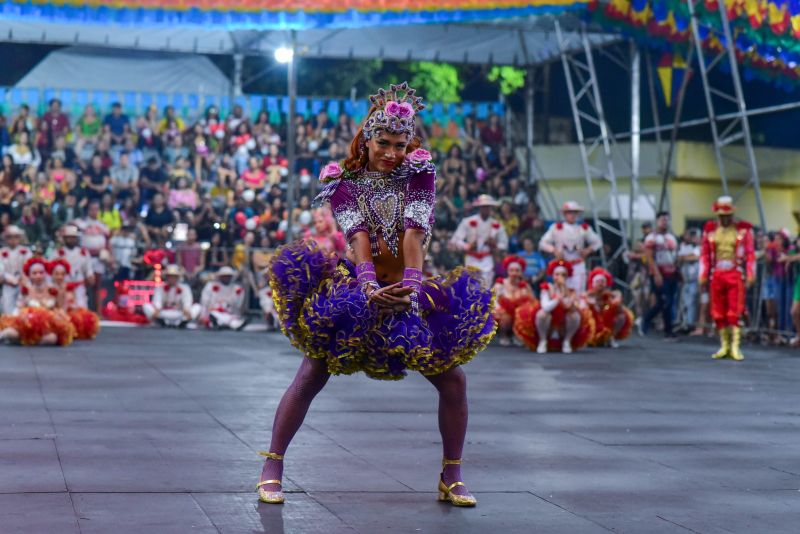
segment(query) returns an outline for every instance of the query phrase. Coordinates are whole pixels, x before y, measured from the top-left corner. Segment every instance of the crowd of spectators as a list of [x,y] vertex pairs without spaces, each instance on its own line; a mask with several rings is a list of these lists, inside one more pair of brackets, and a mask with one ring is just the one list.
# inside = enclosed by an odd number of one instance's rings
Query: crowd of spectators
[[[226,117],[212,105],[190,124],[170,106],[160,110],[151,105],[143,115],[131,117],[116,103],[107,111],[88,104],[79,117],[70,117],[55,98],[38,118],[24,104],[11,116],[0,115],[0,232],[11,223],[23,229],[29,246],[47,256],[60,243],[59,230],[72,221],[83,231],[83,244],[94,257],[106,282],[151,276],[146,254],[152,250],[166,250],[170,260],[179,263],[195,290],[211,274],[226,264],[242,272],[261,272],[269,259],[268,251],[285,242],[290,231],[295,236],[314,231],[311,202],[316,192],[318,171],[327,161],[344,159],[358,124],[346,113],[333,118],[324,111],[313,117],[296,116],[297,158],[292,170],[286,157],[286,123],[272,124],[265,110],[250,118],[236,105]],[[448,270],[463,264],[463,254],[447,246],[459,220],[473,212],[472,203],[480,194],[490,194],[501,202],[496,214],[509,237],[509,251],[526,259],[528,279],[535,285],[544,278],[546,259],[538,251],[538,242],[548,226],[535,203],[536,192],[525,180],[499,116],[493,114],[484,122],[470,116],[445,124],[420,125],[420,134],[431,151],[438,170],[435,236],[430,246],[428,267],[433,271]],[[763,326],[772,330],[764,340],[777,343],[788,341],[776,331],[787,331],[800,322],[800,295],[793,299],[797,245],[785,231],[757,235]],[[700,238],[700,229],[690,229],[681,237],[674,259],[681,280],[673,304],[677,331],[700,333],[708,322],[706,301],[695,281]],[[615,275],[630,282],[638,316],[643,317],[654,302],[641,240],[623,266],[610,266]],[[286,203],[290,175],[297,185],[296,205],[289,209]],[[653,227],[644,225],[642,240]]]
[[[264,265],[253,265],[250,250],[269,250],[285,242],[290,231],[296,236],[313,230],[311,202],[316,192],[318,171],[327,161],[344,159],[358,124],[346,113],[333,118],[324,111],[312,117],[296,116],[296,164],[292,170],[286,157],[286,123],[272,124],[266,111],[249,118],[238,105],[225,117],[213,106],[198,114],[200,118],[191,125],[170,106],[160,110],[151,105],[142,116],[128,116],[117,102],[107,111],[88,104],[78,118],[69,116],[55,98],[38,118],[24,104],[10,117],[0,116],[0,232],[11,223],[23,228],[28,245],[46,255],[60,243],[59,230],[72,221],[83,231],[83,244],[98,260],[107,281],[149,277],[148,250],[167,250],[171,259],[180,263],[190,283],[199,284],[204,276],[227,264],[239,270],[259,270]],[[513,250],[522,250],[527,236],[534,247],[544,230],[531,190],[525,186],[499,117],[494,115],[484,122],[465,116],[461,124],[422,126],[419,131],[439,167],[437,228],[431,251],[431,268],[452,268],[464,259],[446,246],[459,219],[471,213],[471,201],[487,192],[502,201],[501,213]],[[291,175],[297,185],[295,207],[287,208],[287,188]]]

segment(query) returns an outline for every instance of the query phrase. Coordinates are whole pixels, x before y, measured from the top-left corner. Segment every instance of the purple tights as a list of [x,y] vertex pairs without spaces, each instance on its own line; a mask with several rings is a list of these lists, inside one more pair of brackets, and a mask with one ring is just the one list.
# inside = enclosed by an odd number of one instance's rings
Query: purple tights
[[[314,398],[324,387],[330,377],[324,361],[304,358],[293,381],[284,394],[278,406],[273,423],[270,452],[284,455],[292,439],[302,424],[310,405]],[[466,389],[466,376],[459,366],[439,375],[426,377],[436,388],[439,394],[439,428],[442,436],[444,457],[448,459],[460,459],[464,443],[468,416]],[[283,461],[267,460],[262,471],[261,480],[282,479]],[[443,478],[446,485],[461,480],[460,465],[446,465],[443,472]],[[464,495],[469,494],[465,487],[457,486],[452,493]],[[268,491],[276,491],[280,488],[276,485],[268,485],[263,488]]]

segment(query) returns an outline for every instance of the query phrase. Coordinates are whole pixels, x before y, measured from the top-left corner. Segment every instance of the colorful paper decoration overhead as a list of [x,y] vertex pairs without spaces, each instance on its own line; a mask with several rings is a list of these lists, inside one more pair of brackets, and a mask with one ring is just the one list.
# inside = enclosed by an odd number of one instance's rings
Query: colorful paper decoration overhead
[[[237,0],[0,0],[0,19],[72,23],[105,24],[146,27],[175,27],[182,26],[232,30],[245,29],[292,29],[373,27],[408,24],[469,22],[574,11],[582,14],[606,27],[631,35],[643,43],[685,56],[690,34],[688,9],[684,0],[589,0]],[[800,81],[800,0],[724,0],[737,48],[737,58],[743,66],[745,78],[762,78],[788,88]],[[717,0],[701,0],[697,5],[697,14],[702,22],[716,28],[720,25]],[[704,48],[714,51],[724,48],[718,33],[703,32]]]
[[571,9],[584,9],[590,0],[329,0],[58,0],[54,1],[32,0],[0,0],[0,17],[70,22],[155,26],[174,25],[187,25],[229,29],[294,29],[358,27],[429,23],[455,23],[561,12]]
[[672,102],[677,96],[684,79],[687,73],[687,66],[686,61],[679,53],[664,52],[657,66],[657,73],[661,86],[664,99],[667,107],[671,107]]
[[[725,0],[736,50],[737,61],[742,65],[745,79],[763,79],[790,91],[800,80],[800,0]],[[685,0],[611,0],[606,4],[593,0],[589,7],[589,18],[605,27],[620,31],[649,46],[685,55],[690,45],[691,28],[688,7]],[[717,0],[704,0],[696,4],[696,12],[701,24],[700,34],[705,49],[712,53],[725,49]],[[719,68],[728,68],[727,62],[722,61]]]

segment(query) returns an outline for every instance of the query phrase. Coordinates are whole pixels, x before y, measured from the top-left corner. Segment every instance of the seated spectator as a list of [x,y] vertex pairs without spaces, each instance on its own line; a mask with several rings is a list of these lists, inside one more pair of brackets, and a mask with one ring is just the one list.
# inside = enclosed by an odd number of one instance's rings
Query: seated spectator
[[39,121],[40,131],[44,132],[46,136],[46,142],[45,149],[49,151],[52,148],[55,137],[60,136],[66,136],[70,130],[70,122],[68,116],[61,110],[61,101],[56,98],[50,100],[48,110]]
[[50,183],[59,191],[64,191],[62,187],[64,184],[75,183],[75,179],[74,172],[70,169],[64,167],[64,160],[60,157],[51,157],[47,165],[47,173]]
[[508,236],[516,236],[519,229],[520,223],[519,217],[514,213],[512,204],[505,199],[500,206],[500,220],[503,225]]
[[210,246],[206,253],[205,265],[209,272],[216,272],[222,267],[229,264],[229,256],[228,249],[224,246],[222,238],[222,233],[218,232],[214,232],[211,237],[210,242]]
[[12,125],[10,129],[10,134],[12,138],[24,131],[30,133],[34,131],[36,123],[34,117],[30,115],[30,107],[26,104],[22,104],[19,109],[18,114],[12,122]]
[[64,197],[63,201],[55,203],[55,208],[53,212],[54,224],[57,229],[72,221],[81,217],[82,216],[82,212],[78,205],[78,199],[75,194],[71,192],[67,192]]
[[27,131],[19,132],[15,143],[8,148],[7,154],[11,156],[12,160],[17,167],[31,167],[38,168],[41,163],[41,157],[38,150],[34,147],[30,140],[30,137]]
[[[65,136],[59,136],[55,138],[53,148],[50,154],[50,158],[55,159],[57,158],[62,160],[64,167],[73,170],[78,168],[79,159],[75,151],[72,147],[67,145]],[[86,162],[90,158],[91,154],[86,158]]]
[[524,277],[534,288],[538,288],[539,283],[545,280],[547,261],[541,253],[534,245],[539,242],[529,237],[522,239],[522,250],[516,254],[525,261]]
[[120,229],[122,225],[122,220],[121,215],[114,203],[113,197],[111,193],[107,192],[102,195],[99,215],[98,219],[106,225],[111,233],[114,233]]
[[157,133],[160,132],[160,120],[156,104],[151,103],[148,107],[141,119],[141,129],[137,123],[137,131],[148,127],[153,132]]
[[109,149],[109,144],[105,139],[101,138],[96,144],[95,153],[94,155],[99,156],[101,160],[101,165],[104,170],[108,172],[114,163],[114,157]]
[[172,211],[167,207],[163,193],[157,192],[153,197],[144,220],[144,222],[149,238],[160,245],[164,243],[169,239],[174,221],[174,216]]
[[126,152],[122,152],[119,157],[119,162],[110,169],[110,175],[112,190],[116,199],[123,200],[130,197],[138,200],[138,188],[139,172],[138,168],[130,163],[130,155]]
[[44,227],[38,213],[38,208],[36,204],[27,204],[22,206],[21,215],[17,225],[24,233],[29,244],[38,244],[46,237],[44,233]]
[[137,245],[133,226],[126,224],[121,227],[119,232],[111,238],[110,243],[112,254],[116,268],[114,276],[114,281],[122,281],[132,279],[134,271],[133,263],[137,253]]
[[450,148],[441,168],[443,177],[447,180],[457,181],[465,178],[467,173],[467,168],[466,163],[463,158],[463,153],[460,146],[453,144]]
[[75,151],[82,160],[88,161],[94,152],[94,148],[103,131],[103,123],[96,114],[93,104],[87,104],[84,109],[84,112],[76,124],[76,136]]
[[[240,134],[244,131],[249,135],[249,121],[245,118],[242,106],[237,104],[233,108],[226,120],[226,128],[228,132]],[[240,127],[242,124],[246,124],[246,130],[242,130]]]
[[86,195],[89,200],[95,200],[99,201],[102,197],[109,189],[111,184],[111,180],[107,171],[103,168],[101,155],[95,154],[92,158],[90,167],[86,171],[83,176],[83,186],[86,192]]
[[246,187],[250,189],[261,190],[266,186],[267,174],[260,168],[258,159],[255,156],[248,159],[248,168],[243,172],[241,177]]
[[183,120],[179,117],[177,115],[173,106],[170,105],[165,107],[164,116],[158,124],[158,129],[155,131],[160,135],[165,136],[169,139],[173,139],[181,136],[182,133],[186,130],[186,126]]
[[355,135],[356,131],[355,123],[350,116],[344,113],[341,113],[338,118],[335,128],[337,140],[341,143],[349,143]]
[[176,259],[178,264],[183,270],[189,282],[193,284],[197,281],[199,276],[205,269],[205,256],[202,247],[198,242],[198,234],[195,228],[189,228],[186,241],[177,247],[177,252]]
[[173,166],[180,159],[188,159],[190,154],[189,148],[184,145],[182,136],[176,134],[170,141],[168,145],[164,151],[167,164]]
[[36,182],[34,185],[31,198],[33,202],[42,205],[52,205],[56,198],[56,187],[46,172],[38,172],[36,178]]
[[279,184],[288,174],[288,160],[280,155],[278,146],[272,143],[269,147],[269,153],[264,159],[262,163],[262,168],[266,171],[269,184],[272,185]]
[[517,178],[513,178],[508,181],[509,187],[509,196],[512,200],[512,202],[515,206],[520,208],[525,207],[530,203],[530,198],[527,192],[521,188],[520,180]]
[[104,132],[110,136],[111,145],[123,145],[130,134],[130,118],[122,112],[122,107],[120,103],[116,102],[112,104],[112,112],[103,119]]
[[185,176],[178,179],[176,187],[170,190],[168,204],[169,209],[177,212],[181,220],[186,212],[195,210],[198,205],[198,195]]
[[491,114],[488,122],[480,131],[480,140],[484,145],[489,146],[492,150],[497,151],[503,145],[505,138],[503,129],[501,125],[499,116],[495,114]]
[[233,160],[230,155],[224,154],[217,165],[212,169],[217,178],[216,185],[220,191],[224,192],[233,187],[237,179],[237,174]]
[[171,187],[175,186],[179,180],[183,179],[187,181],[188,183],[193,185],[195,181],[190,171],[188,159],[181,156],[175,162],[169,172],[169,183]]
[[161,138],[157,136],[148,128],[144,128],[140,133],[136,146],[141,152],[144,160],[148,161],[152,159],[160,160],[162,149],[162,145]]
[[151,157],[147,162],[147,166],[141,170],[139,182],[139,191],[142,204],[148,204],[158,192],[162,194],[168,190],[167,181],[167,177],[157,157]]

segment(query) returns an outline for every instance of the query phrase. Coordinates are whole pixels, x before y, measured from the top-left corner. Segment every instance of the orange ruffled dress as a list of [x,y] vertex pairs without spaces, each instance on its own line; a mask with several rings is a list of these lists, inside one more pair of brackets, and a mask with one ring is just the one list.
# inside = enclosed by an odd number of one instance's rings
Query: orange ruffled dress
[[[514,324],[514,334],[531,350],[536,352],[539,341],[539,336],[536,326],[536,315],[541,308],[541,303],[537,301],[524,304],[517,309]],[[584,308],[579,308],[581,319],[580,325],[572,340],[572,348],[575,350],[587,345],[593,339],[595,330],[594,320],[591,310]],[[548,352],[561,352],[563,338],[555,333],[562,330],[565,324],[566,308],[560,303],[552,310],[551,335],[548,341]],[[550,291],[550,286],[545,282],[540,285],[541,291]]]
[[[539,302],[534,296],[525,294],[515,298],[510,298],[507,296],[502,294],[498,294],[497,301],[497,306],[495,310],[495,316],[498,321],[501,319],[502,315],[506,314],[514,320],[516,316],[516,312],[518,308],[526,304]],[[504,278],[498,278],[497,282],[501,285],[504,281]]]
[[75,336],[75,328],[67,315],[63,312],[53,311],[40,307],[28,307],[19,309],[15,315],[0,317],[0,329],[11,327],[19,333],[19,344],[26,346],[32,346],[41,344],[42,340],[47,334],[55,333],[57,337],[57,345],[62,346],[70,345],[73,341]]
[[[600,298],[593,302],[589,301],[588,306],[592,312],[595,323],[595,333],[589,344],[596,347],[606,346],[612,338],[618,341],[626,339],[631,333],[634,320],[634,314],[630,309],[621,304],[612,302],[613,298],[611,291],[606,291],[601,294]],[[621,307],[625,317],[625,321],[622,327],[616,336],[613,336],[614,324]]]

